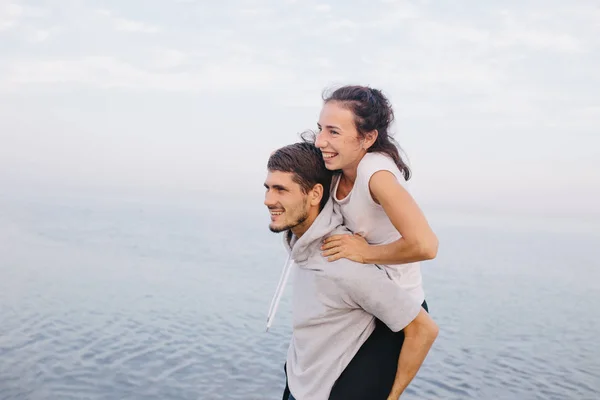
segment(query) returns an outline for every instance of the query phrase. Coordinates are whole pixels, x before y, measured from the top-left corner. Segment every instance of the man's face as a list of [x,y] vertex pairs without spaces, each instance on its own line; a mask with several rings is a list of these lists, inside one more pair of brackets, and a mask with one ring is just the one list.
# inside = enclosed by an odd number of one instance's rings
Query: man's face
[[264,185],[266,189],[264,204],[268,207],[271,215],[271,222],[269,227],[272,232],[282,232],[297,227],[307,220],[310,207],[309,196],[303,192],[301,186],[292,179],[293,173],[277,171],[269,171]]

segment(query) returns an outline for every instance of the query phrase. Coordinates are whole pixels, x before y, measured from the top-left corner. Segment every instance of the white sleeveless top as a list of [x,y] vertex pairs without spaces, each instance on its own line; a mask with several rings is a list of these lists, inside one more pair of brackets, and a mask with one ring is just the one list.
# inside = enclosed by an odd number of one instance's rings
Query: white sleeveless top
[[[388,244],[399,239],[401,236],[388,217],[382,206],[376,203],[372,198],[369,187],[369,180],[375,172],[383,170],[392,172],[401,184],[406,188],[407,182],[398,167],[390,157],[382,153],[373,152],[365,155],[358,165],[357,176],[353,187],[349,194],[343,199],[337,199],[337,191],[341,174],[335,176],[332,185],[331,197],[339,206],[344,219],[344,225],[354,233],[359,233],[372,245]],[[424,301],[420,263],[416,262],[407,264],[383,265],[397,284],[408,292],[420,303]]]

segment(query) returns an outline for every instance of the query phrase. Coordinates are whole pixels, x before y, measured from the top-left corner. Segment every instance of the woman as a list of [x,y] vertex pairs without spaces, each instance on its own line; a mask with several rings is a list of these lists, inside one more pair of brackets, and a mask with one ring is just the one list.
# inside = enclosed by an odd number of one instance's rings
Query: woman
[[432,259],[437,255],[438,241],[423,214],[405,186],[411,175],[410,170],[400,156],[399,151],[388,131],[394,117],[392,108],[388,100],[379,90],[361,86],[346,86],[336,90],[325,99],[318,123],[319,132],[314,136],[314,143],[321,150],[327,169],[338,171],[332,183],[332,198],[340,207],[346,225],[355,235],[332,236],[323,242],[323,253],[331,262],[343,257],[358,262],[385,266],[399,285],[414,294],[419,301],[424,301],[419,262]]
[[[410,178],[410,169],[402,159],[389,131],[394,115],[389,101],[379,90],[361,86],[346,86],[338,89],[325,98],[318,124],[319,131],[312,140],[321,151],[327,168],[338,172],[333,179],[331,197],[338,204],[346,226],[356,234],[332,236],[324,240],[322,248],[324,256],[333,261],[344,258],[367,264],[376,264],[384,267],[398,285],[413,295],[427,311],[419,262],[436,258],[438,248],[438,240],[420,209],[404,185]],[[401,353],[397,378],[390,398],[397,398],[416,373],[411,360],[403,358]],[[400,332],[398,340],[403,342],[404,336]]]

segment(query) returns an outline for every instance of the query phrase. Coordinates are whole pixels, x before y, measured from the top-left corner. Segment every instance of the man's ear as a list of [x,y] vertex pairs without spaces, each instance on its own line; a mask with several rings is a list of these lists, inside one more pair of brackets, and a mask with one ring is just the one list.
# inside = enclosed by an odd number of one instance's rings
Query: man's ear
[[322,185],[320,184],[316,184],[311,191],[309,195],[310,199],[310,204],[313,206],[319,206],[324,193],[324,189]]

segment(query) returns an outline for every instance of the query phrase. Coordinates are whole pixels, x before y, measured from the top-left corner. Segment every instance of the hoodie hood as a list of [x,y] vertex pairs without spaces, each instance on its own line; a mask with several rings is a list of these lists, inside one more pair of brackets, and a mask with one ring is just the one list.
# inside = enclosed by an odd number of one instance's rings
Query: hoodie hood
[[280,279],[271,303],[267,319],[267,332],[271,326],[281,298],[288,280],[294,262],[300,267],[306,266],[308,258],[312,255],[316,253],[320,254],[320,248],[322,239],[332,234],[345,233],[349,232],[342,227],[343,217],[339,211],[339,207],[335,202],[330,199],[326,204],[308,230],[299,238],[292,234],[291,230],[284,233],[283,238],[285,247],[289,254],[281,274]]
[[343,217],[339,211],[339,207],[334,201],[329,200],[319,214],[307,231],[299,238],[292,234],[291,230],[284,233],[284,245],[289,254],[290,258],[296,263],[301,266],[306,263],[309,257],[316,252],[320,252],[320,247],[323,239],[331,234],[348,232],[343,229]]

